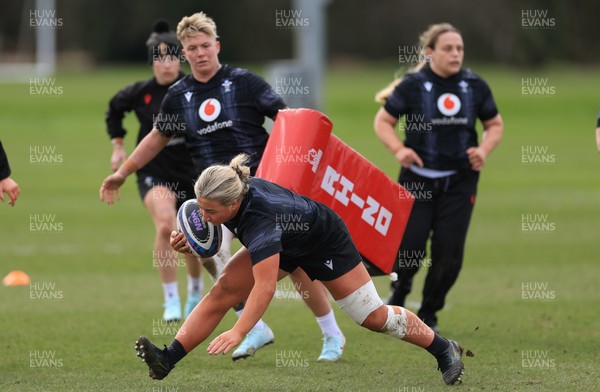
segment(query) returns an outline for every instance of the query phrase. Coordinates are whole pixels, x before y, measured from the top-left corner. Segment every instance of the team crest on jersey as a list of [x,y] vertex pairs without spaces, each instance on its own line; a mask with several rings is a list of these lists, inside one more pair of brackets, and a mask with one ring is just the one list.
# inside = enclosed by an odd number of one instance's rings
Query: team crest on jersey
[[200,106],[198,112],[201,119],[206,122],[211,122],[218,118],[221,111],[221,105],[219,101],[213,98],[209,98],[204,101]]
[[461,108],[461,102],[459,98],[455,95],[451,93],[445,93],[440,96],[437,101],[437,105],[438,109],[443,115],[448,116],[453,116],[459,112]]
[[227,93],[231,91],[231,87],[232,83],[230,80],[226,79],[225,79],[222,84],[222,86],[224,89],[223,93]]
[[469,85],[467,81],[461,80],[459,83],[459,87],[460,87],[462,92],[465,93],[467,92],[467,89]]

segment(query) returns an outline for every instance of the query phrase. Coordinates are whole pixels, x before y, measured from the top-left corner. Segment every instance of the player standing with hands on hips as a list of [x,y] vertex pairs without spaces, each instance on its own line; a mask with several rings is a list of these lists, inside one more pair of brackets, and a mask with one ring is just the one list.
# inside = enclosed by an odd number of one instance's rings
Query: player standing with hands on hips
[[[153,129],[140,143],[131,155],[115,173],[104,180],[100,190],[100,197],[110,204],[128,175],[136,171],[163,149],[172,137],[184,134],[197,175],[214,163],[227,163],[239,153],[248,153],[250,170],[254,173],[261,159],[269,136],[262,125],[266,117],[275,118],[279,110],[287,107],[283,101],[264,80],[248,70],[221,64],[218,57],[221,47],[214,21],[203,13],[197,13],[181,20],[177,28],[177,36],[183,47],[182,53],[190,65],[191,74],[183,78],[170,88],[163,101]],[[299,269],[290,275],[305,302],[312,310],[322,331],[324,340],[319,361],[338,361],[341,357],[345,339],[337,323],[324,287],[318,282],[313,282]],[[274,336],[270,328],[261,320],[257,320],[257,325],[249,332],[245,341],[231,354],[234,360],[251,356],[260,348],[273,342]],[[233,233],[223,229],[222,249],[230,249]],[[237,305],[236,312],[240,317],[243,308]]]
[[[248,157],[241,153],[227,165],[213,165],[202,173],[195,185],[197,200],[204,219],[214,225],[222,224],[237,235],[244,246],[234,255],[213,287],[184,323],[168,348],[160,350],[145,337],[140,337],[136,343],[137,354],[148,364],[150,378],[163,379],[185,355],[210,336],[231,306],[240,301],[247,299],[245,311],[231,329],[214,338],[207,348],[210,355],[225,354],[238,344],[267,309],[275,293],[277,281],[297,269],[302,269],[313,279],[321,281],[341,308],[358,324],[370,330],[383,333],[424,348],[436,358],[445,383],[453,384],[459,381],[464,368],[461,358],[462,350],[456,342],[447,340],[437,334],[410,311],[397,306],[386,306],[382,302],[342,219],[329,207],[266,180],[250,176],[250,169],[246,164]],[[277,217],[293,214],[310,229],[299,235],[281,228]],[[187,251],[186,240],[183,233],[172,232],[171,244],[179,252]]]
[[[462,265],[466,236],[475,201],[479,176],[488,156],[502,139],[503,123],[490,89],[483,79],[462,67],[464,56],[464,45],[460,32],[449,23],[430,25],[420,38],[420,44],[428,61],[423,61],[412,71],[377,94],[376,100],[385,103],[375,116],[374,127],[377,135],[402,166],[398,182],[415,196],[415,202],[401,243],[397,268],[398,280],[392,284],[393,290],[389,303],[402,306],[411,290],[413,278],[425,258],[427,240],[431,235],[431,250],[429,267],[423,290],[423,299],[418,315],[428,326],[437,331],[437,312],[443,308],[446,296],[456,280]],[[405,116],[405,140],[401,141],[394,129],[401,116]],[[476,125],[477,118],[483,123],[482,143],[478,144]]]

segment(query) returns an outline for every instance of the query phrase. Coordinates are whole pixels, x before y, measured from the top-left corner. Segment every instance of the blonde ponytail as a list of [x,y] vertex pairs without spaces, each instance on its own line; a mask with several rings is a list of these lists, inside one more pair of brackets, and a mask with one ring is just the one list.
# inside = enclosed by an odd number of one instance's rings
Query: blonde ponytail
[[402,78],[395,78],[389,85],[378,92],[376,93],[375,97],[375,101],[382,104],[386,102],[389,97],[393,92],[396,86],[401,82]]
[[249,158],[248,154],[237,154],[230,162],[229,165],[236,173],[240,178],[243,183],[247,183],[250,176],[250,169],[247,165]]
[[248,181],[250,177],[250,168],[246,165],[249,158],[247,154],[239,154],[232,159],[228,165],[213,165],[204,170],[199,177],[194,186],[196,197],[211,200],[217,201],[224,205],[228,206],[234,201],[244,196],[248,190]]

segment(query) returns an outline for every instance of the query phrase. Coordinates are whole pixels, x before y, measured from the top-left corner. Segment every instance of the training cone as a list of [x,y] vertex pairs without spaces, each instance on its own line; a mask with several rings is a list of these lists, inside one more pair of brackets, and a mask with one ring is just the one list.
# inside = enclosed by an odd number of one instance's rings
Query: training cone
[[25,272],[17,270],[18,271],[13,271],[6,275],[3,279],[3,284],[6,286],[25,286],[30,284],[30,278]]

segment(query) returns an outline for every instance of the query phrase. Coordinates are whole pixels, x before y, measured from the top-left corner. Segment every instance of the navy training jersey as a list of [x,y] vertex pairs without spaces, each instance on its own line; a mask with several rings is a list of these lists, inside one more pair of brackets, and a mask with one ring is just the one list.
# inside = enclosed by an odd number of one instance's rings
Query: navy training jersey
[[264,179],[253,177],[249,179],[249,189],[243,200],[238,212],[232,220],[224,223],[227,228],[235,234],[243,245],[248,249],[253,265],[280,252],[282,258],[298,259],[312,254],[316,254],[328,244],[322,243],[333,228],[330,214],[335,213],[322,204]]
[[250,155],[249,165],[253,174],[258,166],[269,136],[263,126],[265,116],[274,118],[279,110],[285,108],[285,103],[262,78],[245,69],[222,65],[218,72],[206,83],[195,80],[192,75],[188,75],[170,88],[161,106],[161,112],[154,125],[163,135],[170,136],[179,133],[185,133],[187,144],[198,173],[214,164],[225,164],[241,152]]
[[[124,137],[127,133],[122,124],[126,112],[134,111],[140,125],[136,145],[152,130],[154,121],[159,112],[161,103],[170,86],[157,84],[155,77],[147,80],[134,83],[120,90],[109,102],[109,107],[105,115],[108,133],[111,138]],[[143,177],[148,175],[155,176],[167,181],[181,180],[186,181],[192,181],[197,177],[188,151],[185,145],[185,140],[182,135],[172,139],[162,151],[146,165],[137,171],[138,177]],[[178,79],[185,75],[181,72]]]
[[427,66],[417,72],[407,74],[386,101],[384,108],[388,113],[397,118],[405,116],[404,132],[405,136],[404,144],[415,151],[421,158],[426,168],[438,170],[464,170],[470,167],[466,149],[478,145],[476,126],[477,119],[484,121],[491,119],[497,115],[498,111],[490,89],[484,80],[467,69],[447,78],[443,78],[437,75]]

